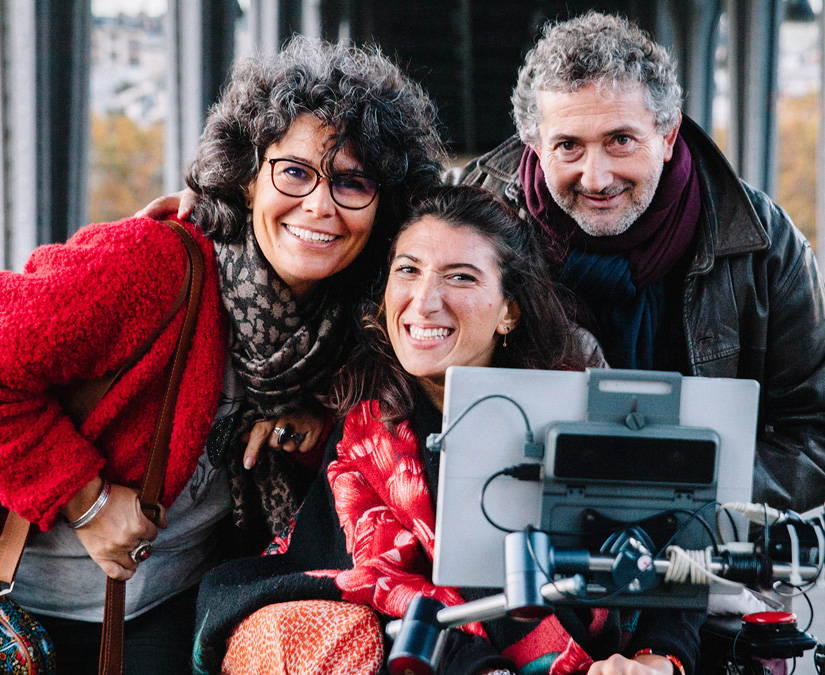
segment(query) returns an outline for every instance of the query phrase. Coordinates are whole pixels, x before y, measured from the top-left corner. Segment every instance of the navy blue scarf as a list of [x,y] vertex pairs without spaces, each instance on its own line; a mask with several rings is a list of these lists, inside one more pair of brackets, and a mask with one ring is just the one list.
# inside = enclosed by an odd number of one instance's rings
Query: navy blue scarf
[[654,356],[657,331],[663,318],[665,294],[662,280],[639,288],[633,281],[627,256],[616,254],[611,255],[583,252],[577,249],[570,249],[560,272],[560,280],[579,295],[585,297],[599,322],[599,339],[607,361],[612,367],[650,370],[654,368]]

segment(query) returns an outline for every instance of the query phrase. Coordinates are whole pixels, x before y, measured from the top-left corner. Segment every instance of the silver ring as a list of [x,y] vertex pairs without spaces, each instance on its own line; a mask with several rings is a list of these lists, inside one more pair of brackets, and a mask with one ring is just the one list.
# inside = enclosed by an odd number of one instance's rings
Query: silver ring
[[150,557],[152,553],[152,545],[148,540],[142,539],[138,545],[134,549],[130,551],[129,556],[134,563],[138,564],[144,561]]
[[282,445],[285,440],[287,440],[288,430],[286,427],[281,427],[276,425],[273,428],[271,433],[274,437],[276,445]]

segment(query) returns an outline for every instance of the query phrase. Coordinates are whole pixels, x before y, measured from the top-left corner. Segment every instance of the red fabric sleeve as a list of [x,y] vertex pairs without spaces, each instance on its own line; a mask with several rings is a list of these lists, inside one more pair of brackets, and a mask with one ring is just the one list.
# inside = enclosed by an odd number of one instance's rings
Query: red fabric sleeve
[[122,365],[157,328],[173,302],[182,281],[185,254],[176,234],[147,219],[128,219],[117,223],[92,225],[81,230],[65,244],[43,246],[33,253],[23,273],[0,272],[0,346],[0,465],[6,467],[0,491],[0,502],[47,530],[65,501],[103,469],[104,459],[96,448],[78,432],[55,398],[52,389],[80,379],[96,378]]
[[[434,541],[434,515],[418,452],[417,439],[406,423],[399,426],[396,436],[392,436],[375,414],[377,410],[369,403],[363,403],[347,416],[342,439],[338,445],[338,460],[329,464],[328,477],[340,523],[344,531],[347,549],[353,557],[353,569],[339,573],[335,579],[344,600],[367,604],[385,614],[398,617],[403,615],[413,597],[418,593],[434,598],[447,605],[461,604],[463,599],[455,588],[435,586],[430,580]],[[485,635],[480,625],[472,624],[466,627],[469,632]]]

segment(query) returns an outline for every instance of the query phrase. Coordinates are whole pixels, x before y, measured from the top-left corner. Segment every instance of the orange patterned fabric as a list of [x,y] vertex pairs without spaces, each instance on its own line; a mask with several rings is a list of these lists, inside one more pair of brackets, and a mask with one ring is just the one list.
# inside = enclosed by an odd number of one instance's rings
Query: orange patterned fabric
[[227,675],[284,675],[323,674],[376,675],[383,661],[383,641],[379,624],[374,612],[367,607],[340,601],[311,600],[279,603],[267,606],[255,612],[240,623],[229,640],[221,671]]

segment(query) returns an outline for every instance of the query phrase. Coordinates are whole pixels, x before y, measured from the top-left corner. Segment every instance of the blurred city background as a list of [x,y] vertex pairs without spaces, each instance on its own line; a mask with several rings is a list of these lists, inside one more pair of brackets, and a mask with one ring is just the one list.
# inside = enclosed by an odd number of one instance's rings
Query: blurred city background
[[[232,62],[255,51],[273,51],[294,32],[336,40],[377,43],[426,87],[436,101],[454,165],[493,147],[513,133],[509,99],[518,68],[544,20],[569,17],[592,8],[623,13],[641,24],[676,55],[686,96],[685,111],[717,139],[734,168],[751,184],[771,194],[812,241],[825,241],[825,124],[823,120],[823,0],[515,0],[79,0],[0,0],[0,268],[20,270],[34,246],[64,239],[85,223],[126,217],[157,196],[183,187],[183,172],[193,157],[205,112],[217,96]],[[815,632],[825,638],[825,616],[820,588]],[[811,615],[806,605],[796,600],[802,627]],[[797,675],[814,672],[807,662],[796,669]],[[820,265],[825,255],[825,243],[819,243]]]
[[65,238],[84,223],[125,217],[155,196],[181,188],[183,172],[193,156],[205,110],[218,94],[231,63],[255,51],[275,50],[292,32],[379,44],[427,88],[439,106],[443,130],[456,164],[495,146],[513,132],[509,99],[518,66],[545,19],[571,16],[592,7],[627,14],[671,48],[679,62],[688,113],[714,135],[741,176],[773,196],[814,243],[817,238],[817,196],[820,200],[819,228],[823,228],[822,144],[822,0],[616,0],[605,2],[526,0],[506,3],[492,0],[39,0],[0,0],[2,121],[0,267],[18,269],[34,246]]

